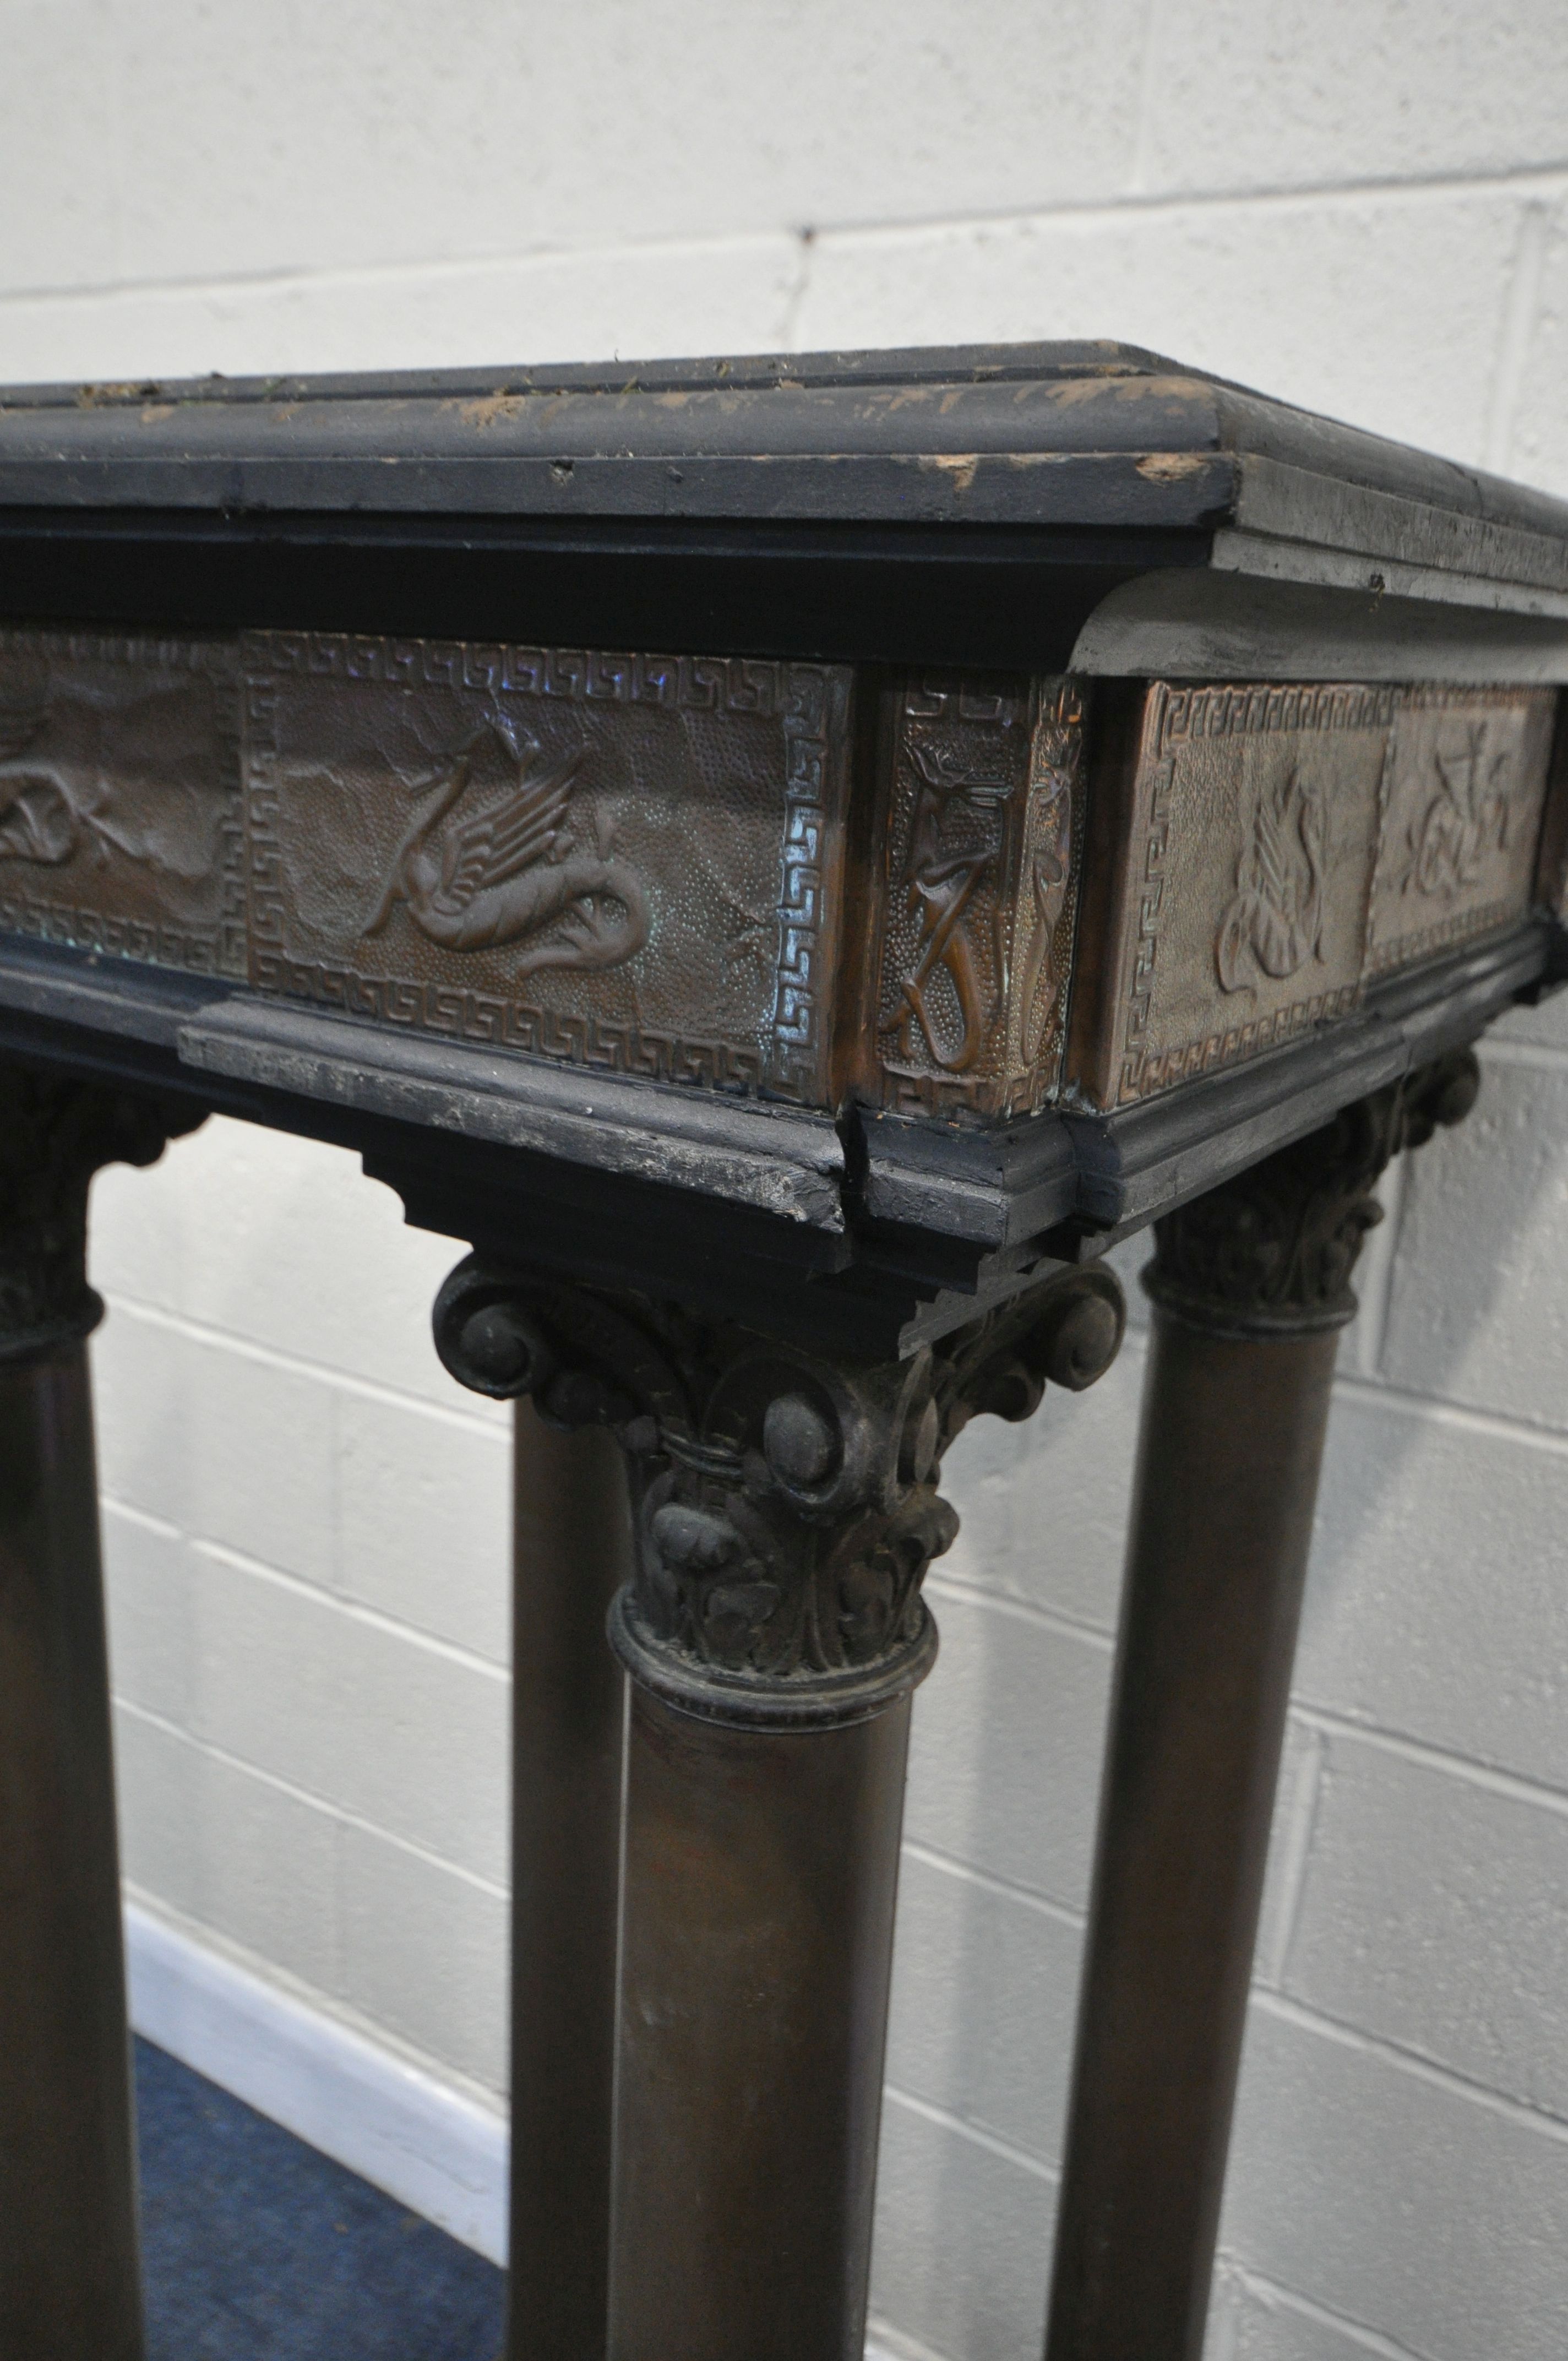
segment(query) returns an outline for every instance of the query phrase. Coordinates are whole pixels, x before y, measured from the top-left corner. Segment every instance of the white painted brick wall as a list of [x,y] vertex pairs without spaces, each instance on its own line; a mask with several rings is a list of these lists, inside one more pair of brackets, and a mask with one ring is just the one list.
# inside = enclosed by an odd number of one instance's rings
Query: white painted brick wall
[[[0,378],[452,363],[968,337],[1121,335],[1390,433],[1568,492],[1568,23],[1557,0],[986,0],[962,9],[928,0],[582,1],[567,18],[530,0],[0,0]],[[1210,2361],[1544,2361],[1568,2333],[1568,1001],[1500,1027],[1476,1116],[1395,1176],[1339,1390],[1268,1883]],[[397,1204],[335,1152],[215,1124],[148,1173],[97,1183],[93,1260],[114,1311],[97,1346],[127,1872],[148,1905],[479,2094],[503,2089],[507,1422],[445,1380],[428,1345],[428,1302],[455,1249],[399,1227]],[[955,2361],[1026,2361],[1037,2349],[1141,1355],[1137,1333],[1105,1385],[1023,1430],[978,1427],[953,1456],[965,1534],[934,1586],[944,1653],[917,1710],[881,2194],[875,2300],[909,2350]]]

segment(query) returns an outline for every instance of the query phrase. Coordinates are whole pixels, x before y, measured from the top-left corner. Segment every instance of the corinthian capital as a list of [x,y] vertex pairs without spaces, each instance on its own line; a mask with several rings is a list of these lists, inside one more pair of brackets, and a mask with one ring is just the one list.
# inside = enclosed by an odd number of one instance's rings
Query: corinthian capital
[[0,1065],[0,1357],[13,1358],[42,1351],[90,1332],[102,1315],[103,1305],[85,1278],[87,1201],[92,1177],[104,1165],[118,1161],[142,1166],[157,1160],[169,1138],[192,1129],[202,1118],[201,1110],[115,1087],[6,1063]]
[[1464,1048],[1410,1073],[1399,1082],[1345,1107],[1328,1124],[1156,1223],[1157,1251],[1143,1279],[1157,1303],[1207,1328],[1242,1334],[1297,1334],[1343,1325],[1354,1318],[1357,1304],[1350,1281],[1366,1234],[1383,1218],[1374,1190],[1387,1164],[1401,1148],[1423,1146],[1439,1127],[1456,1124],[1470,1111],[1479,1088],[1479,1069],[1473,1050]]
[[959,1519],[936,1488],[943,1452],[973,1415],[1027,1418],[1050,1382],[1081,1389],[1111,1364],[1125,1317],[1116,1279],[1100,1269],[1067,1269],[903,1362],[874,1363],[816,1355],[735,1323],[700,1320],[675,1306],[521,1276],[474,1257],[455,1269],[436,1300],[435,1339],[444,1363],[463,1384],[496,1397],[530,1393],[545,1419],[567,1427],[598,1422],[612,1428],[629,1456],[637,1521],[637,1575],[612,1611],[611,1636],[629,1670],[647,1686],[689,1712],[770,1728],[854,1722],[880,1710],[923,1678],[936,1653],[936,1631],[920,1590],[928,1565],[953,1543]]

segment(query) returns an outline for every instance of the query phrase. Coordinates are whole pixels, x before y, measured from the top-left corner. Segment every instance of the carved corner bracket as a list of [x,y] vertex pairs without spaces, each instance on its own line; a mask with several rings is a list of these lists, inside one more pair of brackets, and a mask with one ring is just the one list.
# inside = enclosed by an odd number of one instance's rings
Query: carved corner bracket
[[629,1456],[637,1532],[637,1575],[611,1610],[611,1640],[632,1675],[669,1703],[701,1717],[766,1728],[845,1725],[872,1717],[920,1682],[935,1659],[937,1631],[920,1593],[927,1568],[956,1538],[959,1518],[936,1489],[942,1453],[973,1415],[1027,1418],[1051,1381],[1080,1390],[1111,1365],[1124,1329],[1124,1304],[1113,1274],[1072,1268],[901,1363],[827,1360],[733,1323],[699,1321],[677,1307],[527,1278],[472,1256],[451,1274],[435,1301],[434,1332],[439,1356],[460,1383],[498,1399],[529,1393],[546,1420],[565,1427],[606,1424]]
[[117,1161],[143,1167],[158,1159],[169,1139],[196,1128],[205,1112],[188,1104],[0,1062],[0,1359],[16,1359],[44,1353],[88,1334],[103,1316],[103,1303],[85,1278],[87,1207],[91,1180],[100,1167]]
[[1480,1071],[1472,1049],[1459,1049],[1338,1113],[1333,1121],[1155,1223],[1157,1253],[1142,1278],[1155,1303],[1212,1332],[1248,1336],[1302,1334],[1346,1324],[1358,1308],[1350,1282],[1366,1235],[1383,1217],[1373,1191],[1386,1166],[1400,1149],[1426,1145],[1437,1129],[1461,1121],[1476,1100]]

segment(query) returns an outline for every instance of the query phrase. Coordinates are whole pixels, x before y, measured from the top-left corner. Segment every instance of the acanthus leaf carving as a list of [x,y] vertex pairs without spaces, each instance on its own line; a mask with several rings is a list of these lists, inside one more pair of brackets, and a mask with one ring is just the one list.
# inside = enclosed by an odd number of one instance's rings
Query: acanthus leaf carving
[[46,1352],[89,1332],[102,1315],[102,1305],[86,1277],[87,1200],[93,1172],[112,1161],[144,1166],[157,1160],[168,1140],[195,1128],[205,1112],[183,1100],[169,1099],[0,1061],[0,1358],[14,1358]]
[[1212,1328],[1246,1335],[1301,1332],[1341,1325],[1354,1317],[1357,1306],[1350,1281],[1366,1235],[1383,1218],[1375,1186],[1388,1161],[1402,1149],[1426,1145],[1438,1127],[1457,1124],[1470,1109],[1480,1083],[1475,1052],[1463,1048],[1340,1111],[1330,1123],[1156,1222],[1157,1256],[1143,1276],[1146,1289],[1158,1304]]
[[638,1575],[612,1620],[618,1645],[638,1676],[690,1711],[755,1722],[844,1722],[877,1710],[922,1677],[935,1652],[935,1632],[920,1593],[926,1570],[954,1541],[958,1518],[936,1488],[943,1451],[974,1414],[1026,1418],[1051,1380],[1079,1389],[1110,1365],[1125,1316],[1116,1279],[1100,1269],[1067,1269],[958,1334],[894,1364],[830,1360],[731,1323],[698,1320],[679,1308],[521,1276],[473,1257],[453,1272],[436,1301],[435,1337],[443,1361],[463,1383],[499,1397],[529,1392],[547,1421],[610,1425],[629,1456],[636,1513]]

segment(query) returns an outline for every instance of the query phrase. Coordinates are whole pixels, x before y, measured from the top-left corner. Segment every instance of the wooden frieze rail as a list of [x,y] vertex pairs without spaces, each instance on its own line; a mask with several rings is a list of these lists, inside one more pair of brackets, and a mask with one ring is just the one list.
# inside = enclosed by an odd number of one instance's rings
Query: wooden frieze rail
[[[498,1097],[528,1095],[532,1061],[715,1093],[743,1106],[893,1112],[961,1130],[1058,1109],[1109,1114],[1306,1038],[1364,1006],[1376,983],[1524,926],[1557,892],[1539,865],[1556,692],[1541,686],[1110,682],[802,664],[268,631],[219,639],[11,628],[0,633],[0,934],[214,982],[214,996],[180,1032],[188,1061],[263,1081],[273,1075],[264,1009],[273,1001],[488,1053]],[[797,1217],[841,1226],[838,1192],[802,1182],[786,1202]]]

